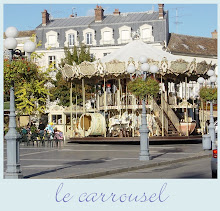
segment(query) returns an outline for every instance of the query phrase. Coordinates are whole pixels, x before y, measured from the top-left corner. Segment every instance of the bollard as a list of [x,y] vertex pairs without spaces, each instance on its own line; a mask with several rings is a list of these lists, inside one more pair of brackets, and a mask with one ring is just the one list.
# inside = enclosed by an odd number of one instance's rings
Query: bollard
[[203,149],[206,150],[211,150],[212,148],[211,140],[211,136],[208,134],[204,135],[203,136],[203,140],[202,138],[203,145]]

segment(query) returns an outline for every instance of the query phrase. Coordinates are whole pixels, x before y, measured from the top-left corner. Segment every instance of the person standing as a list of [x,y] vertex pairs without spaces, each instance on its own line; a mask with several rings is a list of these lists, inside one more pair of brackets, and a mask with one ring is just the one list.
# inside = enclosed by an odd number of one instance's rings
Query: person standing
[[45,126],[42,121],[41,121],[38,128],[39,129],[39,133],[41,137],[43,137],[45,128]]

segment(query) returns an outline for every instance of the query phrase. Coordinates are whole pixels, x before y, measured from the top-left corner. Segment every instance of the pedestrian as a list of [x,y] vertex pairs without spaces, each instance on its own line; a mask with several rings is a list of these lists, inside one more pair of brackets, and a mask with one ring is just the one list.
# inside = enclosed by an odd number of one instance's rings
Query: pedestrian
[[40,137],[43,137],[44,135],[45,126],[42,121],[41,121],[38,128],[39,129],[39,133]]
[[49,123],[45,129],[47,132],[48,133],[50,134],[50,139],[53,139],[54,130],[53,127],[53,122],[52,122],[50,123]]

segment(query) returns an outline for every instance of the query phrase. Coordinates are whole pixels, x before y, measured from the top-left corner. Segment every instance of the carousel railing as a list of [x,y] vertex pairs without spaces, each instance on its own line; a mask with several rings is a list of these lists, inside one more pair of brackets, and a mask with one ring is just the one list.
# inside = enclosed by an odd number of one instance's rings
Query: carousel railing
[[152,105],[153,111],[155,115],[158,119],[160,121],[161,127],[164,127],[166,133],[168,133],[168,118],[164,115],[162,110],[159,106],[155,100],[156,99],[152,99]]
[[176,115],[172,108],[170,106],[165,100],[164,96],[162,95],[161,101],[162,107],[164,111],[174,126],[179,133],[181,133],[180,128],[180,123],[179,119]]

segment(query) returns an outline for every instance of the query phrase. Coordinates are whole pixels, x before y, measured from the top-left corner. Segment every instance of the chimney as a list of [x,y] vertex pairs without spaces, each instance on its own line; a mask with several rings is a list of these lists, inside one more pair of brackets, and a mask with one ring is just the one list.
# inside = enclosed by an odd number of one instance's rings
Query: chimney
[[95,9],[94,8],[95,12],[95,22],[102,22],[104,17],[104,11],[102,7],[97,5]]
[[158,4],[159,10],[159,19],[163,19],[164,17],[164,4]]
[[119,9],[115,9],[115,11],[113,13],[114,15],[119,16],[120,14],[120,13]]
[[46,8],[42,13],[42,26],[46,26],[49,22],[49,12],[48,14]]
[[218,35],[217,31],[216,30],[213,32],[211,32],[212,36],[213,39],[217,39]]

